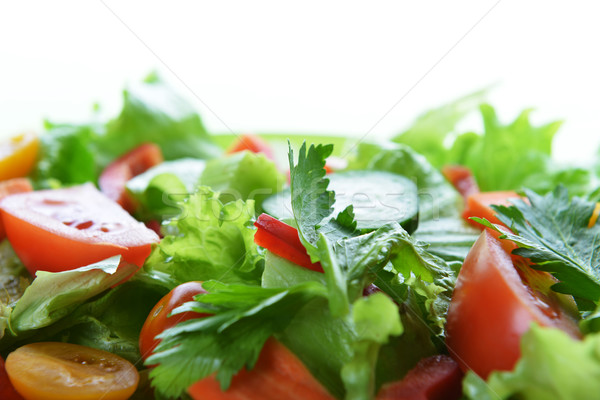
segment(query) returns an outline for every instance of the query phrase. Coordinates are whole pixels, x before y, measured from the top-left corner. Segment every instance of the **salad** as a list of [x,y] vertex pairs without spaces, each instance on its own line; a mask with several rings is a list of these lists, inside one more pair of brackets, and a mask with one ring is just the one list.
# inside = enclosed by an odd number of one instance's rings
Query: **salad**
[[[155,75],[125,90],[122,113],[110,121],[79,124],[48,122],[42,135],[21,135],[4,144],[0,160],[0,398],[5,399],[440,399],[600,399],[600,285],[599,164],[584,167],[557,164],[552,158],[552,140],[561,122],[532,126],[527,110],[507,125],[499,121],[493,107],[484,103],[485,93],[476,93],[424,113],[408,129],[387,141],[357,143],[351,139],[314,135],[209,135],[194,109]],[[459,121],[479,111],[485,129],[481,132],[458,132]]]

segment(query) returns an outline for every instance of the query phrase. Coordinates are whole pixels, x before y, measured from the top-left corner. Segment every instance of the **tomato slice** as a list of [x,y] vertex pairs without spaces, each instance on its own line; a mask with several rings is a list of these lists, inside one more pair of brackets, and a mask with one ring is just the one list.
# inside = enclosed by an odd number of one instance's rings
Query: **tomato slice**
[[202,288],[202,282],[196,281],[190,281],[177,286],[161,299],[153,308],[149,314],[141,330],[139,344],[141,355],[144,360],[151,355],[160,342],[160,340],[155,337],[165,330],[174,326],[179,323],[190,319],[208,316],[209,314],[190,312],[181,313],[171,316],[171,312],[176,308],[185,303],[194,300],[194,296],[207,292]]
[[219,383],[213,375],[195,383],[187,391],[194,400],[251,400],[257,399],[266,400],[304,400],[308,399],[315,400],[330,400],[334,399],[310,373],[300,360],[284,346],[273,339],[269,339],[263,348],[256,364],[251,371],[242,370],[233,378],[230,386],[226,392],[222,391]]
[[155,233],[133,218],[115,203],[104,196],[91,183],[64,189],[37,191],[8,196],[0,202],[0,213],[9,241],[26,268],[33,274],[38,270],[57,272],[81,267],[120,254],[126,262],[141,266],[150,253],[152,244],[158,242],[159,238]]
[[464,198],[466,200],[470,195],[479,193],[479,188],[474,176],[469,168],[459,165],[447,165],[441,168],[441,172],[446,178]]
[[133,212],[137,207],[134,199],[126,192],[126,184],[128,180],[144,172],[150,168],[163,162],[163,157],[162,152],[159,146],[153,143],[146,143],[139,146],[115,160],[105,168],[100,177],[98,183],[101,190],[108,198],[115,201],[128,211]]
[[[29,179],[25,178],[13,178],[5,181],[0,181],[0,200],[8,196],[13,194],[33,191],[33,188]],[[6,234],[1,219],[0,220],[0,240],[6,239]]]
[[463,375],[458,365],[451,357],[444,355],[435,355],[421,360],[402,380],[384,385],[377,395],[376,400],[455,400],[460,398],[462,394],[462,379]]
[[242,134],[232,145],[225,153],[230,154],[247,150],[256,153],[263,153],[268,158],[275,161],[275,157],[271,146],[267,142],[258,136],[253,134]]
[[480,229],[484,229],[482,225],[469,219],[471,217],[475,217],[484,218],[493,223],[503,225],[496,216],[496,212],[491,207],[491,205],[501,205],[508,206],[512,205],[510,200],[513,199],[522,198],[515,191],[497,191],[495,192],[483,192],[471,194],[466,200],[466,207],[463,213],[463,217],[467,222]]
[[39,149],[39,140],[36,135],[30,133],[26,133],[11,138],[7,141],[0,144],[0,180],[5,180],[13,178],[22,177],[26,176],[31,170],[35,163]]
[[509,254],[498,240],[485,229],[468,254],[459,273],[447,317],[446,335],[446,343],[450,353],[456,360],[464,371],[470,369],[485,379],[492,370],[512,370],[520,355],[520,337],[528,330],[532,323],[562,329],[575,338],[581,337],[574,318],[576,311],[566,296],[552,292],[549,288],[555,282],[549,274],[531,269],[523,260],[517,265],[522,272],[517,271]]
[[125,400],[133,394],[138,384],[139,378],[137,370],[129,361],[110,353],[88,347],[73,344],[56,342],[40,342],[26,345],[21,347],[9,354],[6,360],[6,370],[14,387],[25,399],[46,400],[90,400],[95,399],[118,400]]
[[323,272],[321,264],[312,262],[299,238],[297,229],[275,218],[263,213],[259,216],[254,224],[258,229],[254,236],[254,240],[256,244],[267,249],[277,255],[305,268],[319,272]]

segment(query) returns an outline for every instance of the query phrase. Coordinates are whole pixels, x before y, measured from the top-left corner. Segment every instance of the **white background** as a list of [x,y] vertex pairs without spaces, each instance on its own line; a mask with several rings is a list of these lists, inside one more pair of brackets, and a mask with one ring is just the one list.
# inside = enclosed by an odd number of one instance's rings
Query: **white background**
[[600,142],[600,26],[598,1],[518,1],[514,0],[442,1],[307,1],[299,2],[269,1],[14,1],[0,0],[0,136],[8,136],[28,129],[39,130],[44,117],[56,121],[75,121],[88,119],[94,102],[100,103],[106,115],[114,116],[120,108],[122,88],[156,69],[196,105],[211,132],[311,132],[387,138],[400,131],[423,110],[492,84],[490,99],[505,122],[513,118],[522,108],[535,107],[534,120],[539,123],[566,119],[554,145],[560,159],[591,160]]

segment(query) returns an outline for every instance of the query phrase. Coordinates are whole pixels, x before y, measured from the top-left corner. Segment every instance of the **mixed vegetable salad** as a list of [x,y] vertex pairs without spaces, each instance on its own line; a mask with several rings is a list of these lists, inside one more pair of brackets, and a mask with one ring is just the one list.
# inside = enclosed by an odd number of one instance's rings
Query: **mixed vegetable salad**
[[[125,90],[122,113],[111,121],[76,124],[47,122],[44,134],[16,136],[0,152],[0,356],[0,398],[5,399],[115,399],[138,398],[175,399],[600,399],[600,285],[599,164],[583,167],[560,165],[552,159],[552,140],[561,122],[533,126],[526,110],[507,126],[498,120],[494,108],[484,103],[485,93],[476,93],[422,114],[409,129],[383,143],[314,135],[209,135],[194,109],[155,75]],[[481,113],[483,132],[458,132],[458,122],[473,112]]]

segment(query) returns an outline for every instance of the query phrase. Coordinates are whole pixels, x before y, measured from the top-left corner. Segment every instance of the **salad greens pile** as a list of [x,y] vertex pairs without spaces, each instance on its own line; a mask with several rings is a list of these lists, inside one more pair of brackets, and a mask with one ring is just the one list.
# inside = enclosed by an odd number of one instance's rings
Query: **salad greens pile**
[[[112,160],[144,142],[156,142],[167,161],[128,181],[127,189],[139,203],[135,216],[142,221],[159,220],[163,237],[144,264],[125,284],[113,286],[135,271],[119,267],[118,257],[74,270],[62,272],[39,272],[30,278],[6,240],[0,244],[0,354],[4,355],[24,343],[46,340],[65,341],[108,350],[133,362],[140,370],[144,369],[138,345],[139,333],[150,310],[169,290],[186,281],[203,281],[207,291],[173,312],[194,311],[213,315],[183,322],[159,335],[161,342],[145,365],[157,365],[148,373],[157,399],[185,398],[188,386],[214,373],[224,390],[239,370],[253,367],[266,340],[273,336],[291,350],[335,398],[372,400],[382,384],[400,379],[424,357],[448,352],[444,344],[446,316],[460,266],[480,232],[462,219],[463,198],[438,170],[447,163],[469,166],[482,190],[523,190],[529,200],[495,208],[501,221],[513,230],[505,236],[520,247],[514,252],[532,259],[535,268],[552,273],[558,281],[551,289],[574,297],[580,310],[585,340],[579,342],[556,330],[533,327],[522,339],[522,357],[514,371],[493,373],[485,382],[472,372],[465,375],[464,398],[578,399],[599,391],[600,351],[600,225],[587,226],[595,207],[600,166],[578,167],[556,164],[552,158],[552,141],[561,124],[558,120],[539,127],[530,124],[528,109],[507,126],[499,122],[493,107],[482,102],[486,93],[478,92],[423,114],[405,131],[385,143],[354,143],[352,139],[265,135],[275,149],[286,147],[290,181],[286,182],[285,153],[275,162],[264,155],[247,152],[225,154],[223,149],[236,138],[231,135],[209,135],[192,106],[154,75],[125,91],[122,111],[113,121],[72,124],[48,122],[41,138],[41,155],[30,177],[36,188],[55,188],[98,180],[100,173]],[[254,221],[263,210],[274,214],[283,209],[279,217],[298,229],[299,237],[312,261],[321,263],[324,273],[304,269],[254,243]],[[332,155],[345,156],[355,194],[371,193],[367,183],[388,177],[404,190],[401,200],[391,198],[389,208],[406,210],[402,217],[387,213],[383,200],[368,206],[342,192],[338,178],[325,174],[326,159]],[[457,127],[465,115],[480,111],[484,132],[457,132]],[[374,283],[381,291],[365,298],[362,291]],[[480,220],[483,225],[499,230],[488,221]]]

